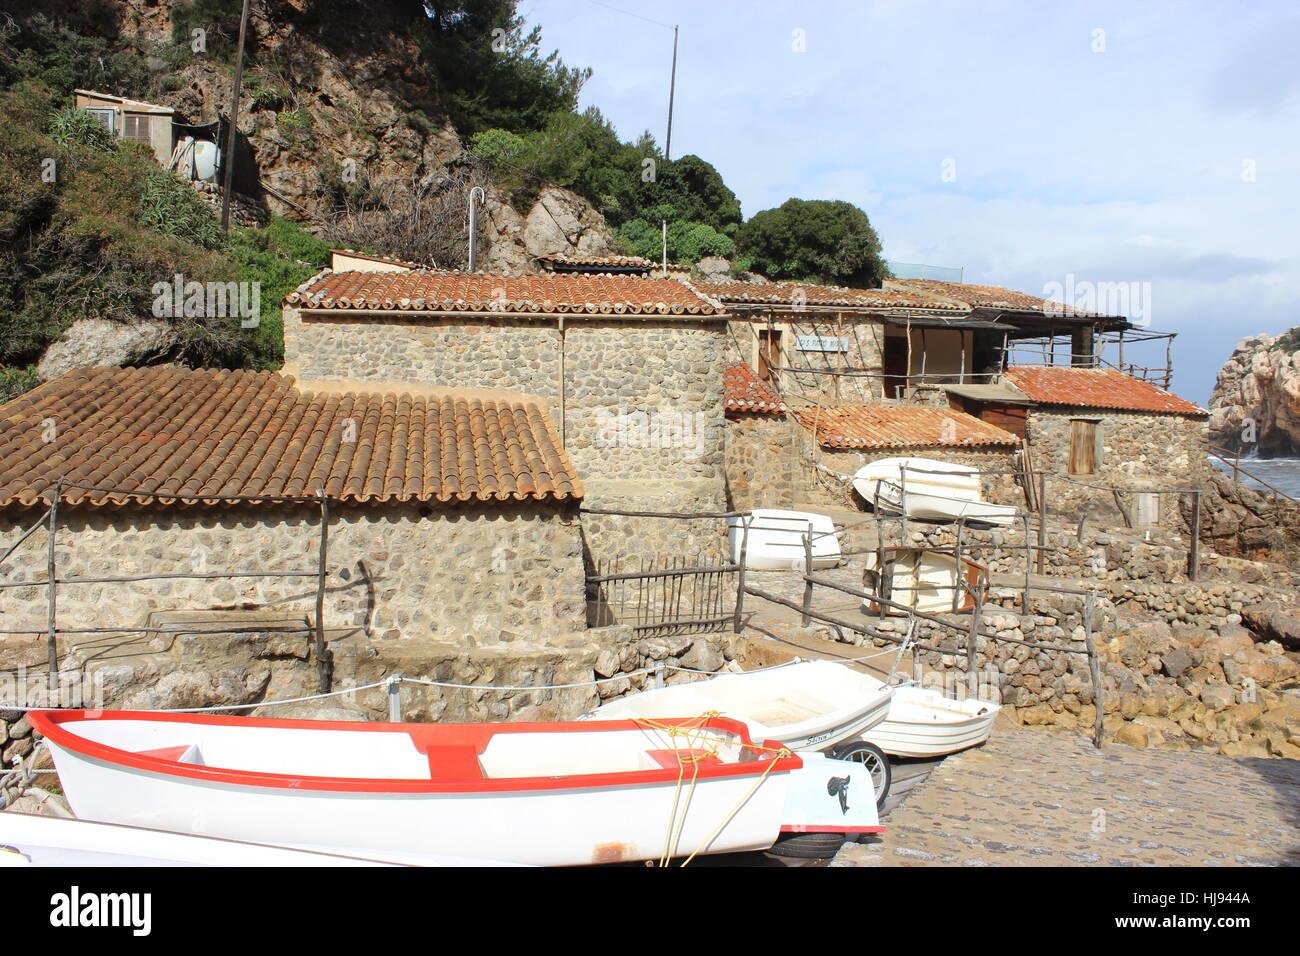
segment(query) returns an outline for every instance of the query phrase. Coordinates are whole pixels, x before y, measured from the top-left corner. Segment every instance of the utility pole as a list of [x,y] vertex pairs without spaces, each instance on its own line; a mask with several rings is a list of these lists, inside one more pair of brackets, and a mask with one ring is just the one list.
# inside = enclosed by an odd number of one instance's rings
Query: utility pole
[[233,175],[239,103],[242,92],[242,81],[247,25],[249,16],[251,0],[243,0],[235,72],[234,85],[226,149],[221,219],[221,226],[223,233],[228,233],[229,227],[230,201]]
[[664,159],[668,161],[671,157],[671,141],[673,112],[675,93],[675,76],[677,60],[678,36],[679,26],[674,26],[674,34],[672,64],[670,83],[670,95],[668,111],[667,133],[664,154]]

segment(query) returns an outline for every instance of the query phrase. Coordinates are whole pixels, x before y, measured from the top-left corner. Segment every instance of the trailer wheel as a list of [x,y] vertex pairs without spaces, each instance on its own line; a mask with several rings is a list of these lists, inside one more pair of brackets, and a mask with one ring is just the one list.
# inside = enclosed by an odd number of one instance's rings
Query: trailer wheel
[[818,860],[833,858],[848,838],[844,832],[834,833],[801,833],[783,834],[772,847],[765,851],[767,856],[795,859],[809,859]]
[[831,750],[829,756],[836,759],[851,760],[864,764],[871,775],[878,809],[882,808],[888,795],[892,779],[891,766],[888,758],[880,748],[863,740],[856,740],[841,745]]

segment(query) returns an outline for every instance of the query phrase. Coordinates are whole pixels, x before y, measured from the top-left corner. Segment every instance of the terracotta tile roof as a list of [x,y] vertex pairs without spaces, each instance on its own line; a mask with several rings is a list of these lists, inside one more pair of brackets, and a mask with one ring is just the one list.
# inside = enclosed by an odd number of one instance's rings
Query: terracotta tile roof
[[619,315],[623,314],[700,316],[724,314],[725,308],[699,294],[689,283],[673,279],[617,275],[568,274],[516,275],[427,271],[393,272],[334,272],[326,270],[306,281],[286,297],[285,303],[307,309],[350,309],[409,312],[524,313]]
[[1050,315],[1085,317],[1104,317],[1099,313],[1072,307],[1065,304],[1020,292],[998,287],[920,279],[892,279],[884,281],[886,289],[937,297],[945,300],[965,303],[974,308],[1002,309],[1012,311],[1037,312]]
[[541,400],[521,394],[502,399],[438,389],[441,395],[298,390],[289,376],[268,372],[150,368],[95,368],[72,371],[0,407],[0,505],[35,503],[57,478],[123,492],[113,495],[65,488],[62,500],[95,504],[207,502],[210,496],[314,496],[320,488],[332,499],[355,502],[562,499],[582,497],[582,489]]
[[815,434],[818,443],[829,447],[844,448],[971,447],[999,446],[1014,447],[1021,441],[1014,434],[962,412],[943,408],[887,404],[821,408],[809,406],[792,408],[791,412],[802,426]]
[[1091,408],[1104,408],[1161,413],[1207,415],[1204,409],[1154,385],[1131,377],[1116,370],[1063,367],[1043,367],[1024,366],[1008,368],[1003,376],[1036,403]]
[[725,407],[727,412],[743,412],[778,415],[784,413],[785,407],[778,392],[769,384],[761,380],[753,368],[747,362],[735,362],[727,366],[724,375]]
[[964,303],[948,302],[938,297],[882,289],[863,289],[790,283],[768,283],[762,284],[735,282],[719,283],[696,283],[699,290],[726,304],[755,305],[791,308],[799,305],[873,310],[916,309],[954,311],[970,311]]
[[744,283],[740,282],[702,283],[695,285],[701,292],[725,303],[768,305],[779,307],[793,307],[801,304],[811,306],[861,306],[861,301],[853,291],[839,287],[782,283]]
[[597,256],[586,256],[563,254],[550,254],[535,257],[536,261],[544,265],[552,264],[563,266],[597,267],[606,266],[618,268],[642,268],[647,270],[655,267],[656,263],[646,257],[621,255]]

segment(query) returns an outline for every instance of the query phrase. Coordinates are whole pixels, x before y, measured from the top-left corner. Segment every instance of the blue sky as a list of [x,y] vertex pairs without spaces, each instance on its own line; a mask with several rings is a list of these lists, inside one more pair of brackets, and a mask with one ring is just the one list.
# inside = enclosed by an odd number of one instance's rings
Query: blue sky
[[1204,403],[1218,369],[1239,338],[1300,325],[1300,5],[1280,2],[1113,3],[782,0],[657,0],[523,0],[520,13],[542,26],[544,47],[594,71],[581,104],[598,106],[627,139],[648,128],[663,142],[673,23],[681,26],[672,155],[694,153],[712,162],[741,200],[746,217],[791,198],[848,200],[867,211],[891,259],[965,268],[965,279],[1042,294],[1050,283],[1135,283],[1155,329],[1177,332],[1175,389]]

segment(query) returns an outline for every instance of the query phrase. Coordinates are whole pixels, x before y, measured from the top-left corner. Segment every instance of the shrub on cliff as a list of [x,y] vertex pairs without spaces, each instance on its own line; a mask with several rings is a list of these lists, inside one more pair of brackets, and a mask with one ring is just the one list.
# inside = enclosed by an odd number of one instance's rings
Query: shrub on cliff
[[858,287],[877,287],[889,273],[881,254],[881,243],[865,212],[850,203],[837,201],[789,199],[780,207],[757,213],[738,230],[736,240],[738,250],[751,261],[754,269],[773,279],[809,280]]

